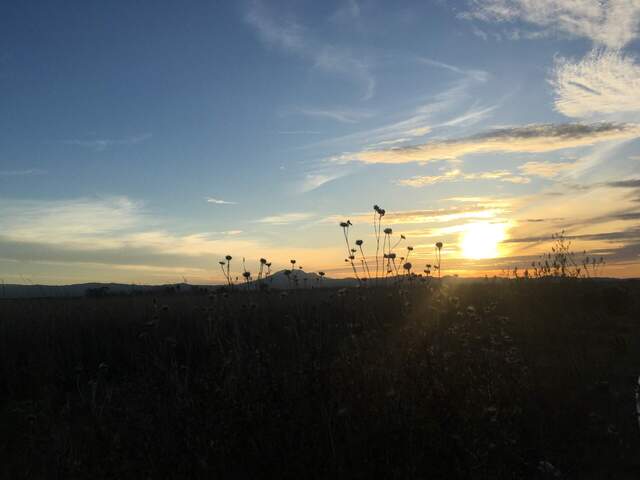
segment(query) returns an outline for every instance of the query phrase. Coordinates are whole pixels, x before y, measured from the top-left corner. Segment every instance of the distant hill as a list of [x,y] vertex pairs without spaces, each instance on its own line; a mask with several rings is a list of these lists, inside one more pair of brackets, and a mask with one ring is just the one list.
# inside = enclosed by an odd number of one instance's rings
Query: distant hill
[[68,297],[100,296],[118,294],[131,294],[158,293],[170,290],[178,291],[191,289],[196,286],[184,284],[162,285],[139,285],[112,283],[85,283],[81,284],[76,284],[56,286],[46,285],[32,285],[10,284],[0,285],[0,298],[45,298]]
[[[112,283],[83,283],[59,286],[43,285],[0,284],[0,299],[31,298],[45,298],[96,297],[112,295],[138,295],[147,294],[186,293],[205,289],[216,289],[225,287],[225,284],[207,285],[194,285],[185,283],[156,285],[143,285]],[[358,286],[358,281],[354,278],[335,279],[325,276],[321,278],[317,273],[295,270],[289,275],[285,274],[285,270],[281,270],[260,281],[254,280],[248,283],[238,283],[233,287],[238,289],[259,288],[259,282],[273,289],[338,288]],[[444,278],[435,280],[450,284],[461,284],[486,280],[485,278],[471,277],[442,276]],[[606,283],[615,282],[636,282],[640,279],[620,279],[601,277],[596,277],[589,281]],[[538,279],[538,281],[561,282],[568,279],[552,278]],[[507,282],[511,280],[504,278],[497,278],[497,280]],[[386,280],[392,284],[394,278],[390,277]]]
[[[108,295],[134,295],[173,292],[187,292],[205,287],[216,289],[225,285],[193,285],[184,283],[159,285],[138,285],[115,283],[95,283],[87,283],[55,286],[49,285],[0,284],[0,298],[60,298],[92,296],[96,297]],[[260,281],[274,289],[331,287],[337,288],[357,285],[357,281],[352,278],[342,279],[322,278],[316,273],[308,273],[301,270],[295,270],[288,277],[283,269]],[[238,284],[237,288],[255,287],[258,282],[254,280],[248,284]]]

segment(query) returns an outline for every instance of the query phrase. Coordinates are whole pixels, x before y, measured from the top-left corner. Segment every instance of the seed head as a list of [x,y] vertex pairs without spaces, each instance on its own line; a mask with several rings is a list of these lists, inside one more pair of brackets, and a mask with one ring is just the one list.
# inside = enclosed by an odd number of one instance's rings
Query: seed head
[[268,264],[267,263],[267,260],[264,258],[260,258],[260,263],[264,265]]
[[230,255],[226,255],[225,259],[228,261],[232,260],[232,256]]
[[410,269],[411,271],[412,265],[410,262],[405,262],[407,263],[404,263],[403,267],[404,269],[409,271]]
[[435,245],[438,250],[442,249],[443,245],[443,243],[441,242],[437,242]]
[[363,240],[356,240],[355,244],[358,246],[361,246],[363,244]]
[[384,233],[389,235],[393,233],[392,228],[388,228],[388,227],[384,229]]

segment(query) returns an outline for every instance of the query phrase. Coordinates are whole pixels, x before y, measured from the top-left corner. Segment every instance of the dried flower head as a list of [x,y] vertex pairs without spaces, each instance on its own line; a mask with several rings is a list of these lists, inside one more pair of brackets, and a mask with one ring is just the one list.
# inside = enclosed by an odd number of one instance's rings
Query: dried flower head
[[357,246],[361,246],[363,244],[363,240],[356,240],[355,243]]
[[392,228],[387,227],[387,228],[384,229],[384,233],[389,235],[392,234],[393,231]]
[[228,261],[232,260],[232,256],[230,255],[226,255],[225,259]]

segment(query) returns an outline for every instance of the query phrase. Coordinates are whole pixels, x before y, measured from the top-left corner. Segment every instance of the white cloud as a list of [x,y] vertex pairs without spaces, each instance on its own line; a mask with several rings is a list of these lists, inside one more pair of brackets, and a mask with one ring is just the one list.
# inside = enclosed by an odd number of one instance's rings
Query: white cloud
[[237,203],[238,202],[228,201],[211,197],[209,197],[205,200],[209,203],[220,205],[236,205]]
[[0,230],[5,238],[18,241],[70,244],[89,246],[93,243],[102,243],[105,238],[115,237],[132,228],[146,222],[145,216],[140,204],[132,201],[125,197],[108,197],[103,199],[85,198],[70,200],[39,201],[6,199],[0,202]]
[[640,67],[633,57],[627,56],[616,50],[604,50],[595,49],[577,63],[560,57],[556,62],[551,83],[555,91],[555,109],[568,117],[579,118],[586,118],[602,115],[614,114],[635,113],[637,119],[640,115]]
[[310,219],[313,215],[311,213],[297,212],[293,212],[291,213],[287,213],[264,217],[256,221],[259,223],[275,225],[285,225],[293,223],[299,222]]
[[543,29],[536,34],[543,35],[550,32],[573,37],[583,37],[591,39],[595,44],[619,49],[640,36],[640,0],[604,0],[600,1],[590,0],[471,0],[471,10],[462,15],[467,18],[474,18],[486,21],[508,22],[523,21]]

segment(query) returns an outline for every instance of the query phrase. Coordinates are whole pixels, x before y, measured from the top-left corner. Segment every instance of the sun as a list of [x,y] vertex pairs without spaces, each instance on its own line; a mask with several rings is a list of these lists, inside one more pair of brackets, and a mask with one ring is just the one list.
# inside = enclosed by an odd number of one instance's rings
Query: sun
[[480,222],[478,223],[472,223],[465,225],[460,237],[460,247],[465,258],[472,259],[483,259],[500,257],[499,246],[500,242],[505,238],[505,224],[499,223]]

